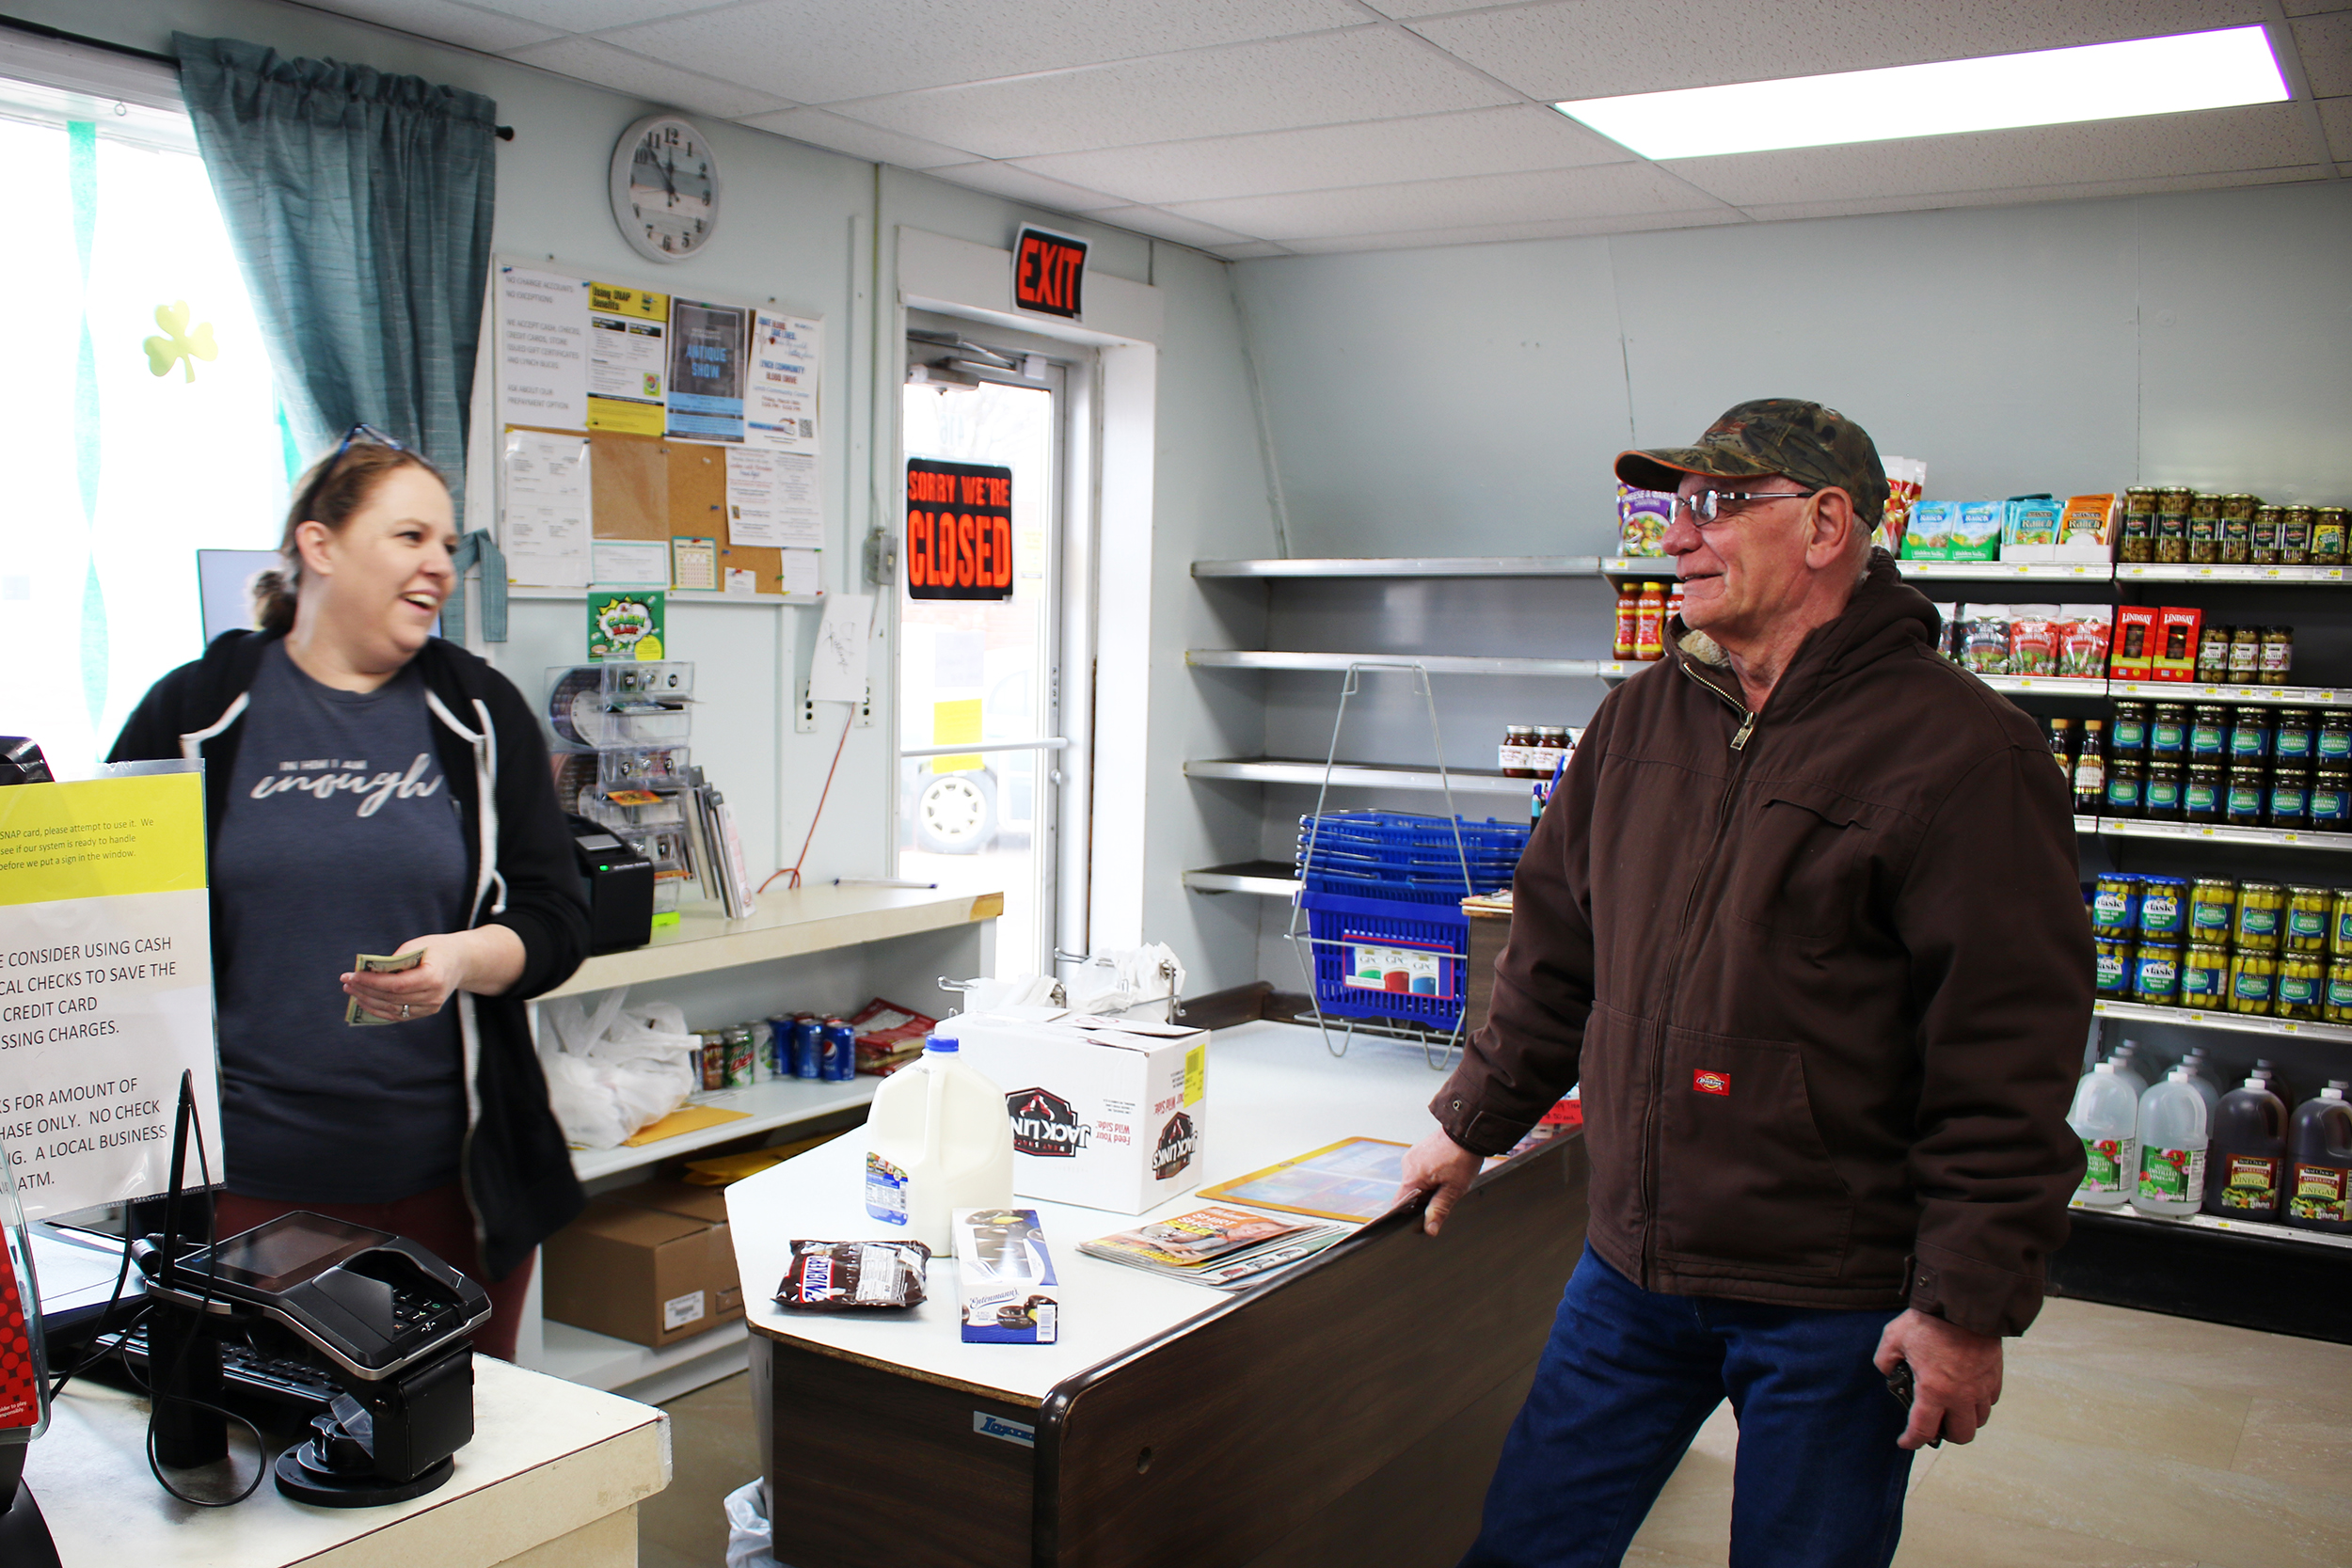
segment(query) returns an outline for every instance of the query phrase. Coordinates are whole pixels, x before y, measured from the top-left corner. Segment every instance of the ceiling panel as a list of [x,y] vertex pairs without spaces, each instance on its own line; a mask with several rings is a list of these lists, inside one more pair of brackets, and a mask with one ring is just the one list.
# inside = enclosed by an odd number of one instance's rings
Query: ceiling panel
[[2300,105],[2283,103],[2126,119],[1672,161],[1664,166],[1734,205],[1851,200],[1864,198],[2006,189],[2025,193],[2036,187],[2309,165],[2314,152]]
[[869,100],[846,111],[892,130],[1003,158],[1424,114],[1498,104],[1513,96],[1471,71],[1389,29],[1375,26],[1342,33],[1168,55],[1142,61]]
[[1052,155],[1022,161],[1024,167],[1124,194],[1140,202],[1171,202],[1629,161],[1628,150],[1547,107],[1518,105],[1435,116]]
[[310,0],[319,8],[475,50],[498,52],[558,37],[562,30],[443,0]]
[[999,0],[988,5],[942,4],[939,0],[756,0],[752,4],[606,33],[615,42],[685,68],[739,78],[799,102],[833,102],[1361,24],[1366,13],[1346,0],[1122,0],[1115,6],[1089,0]]
[[1091,213],[1101,208],[1128,206],[1126,199],[1047,178],[1004,163],[969,162],[934,168],[929,171],[936,178],[1036,206],[1071,213]]
[[1293,253],[1285,247],[1270,242],[1251,241],[1241,245],[1206,246],[1210,252],[1226,260],[1234,261],[1266,258]]
[[1090,219],[1200,248],[1264,244],[1246,235],[1149,206],[1129,205],[1088,213]]
[[1670,213],[1721,211],[1719,204],[1651,165],[1633,163],[1576,168],[1179,204],[1174,211],[1251,235],[1285,242],[1351,234],[1519,222],[1627,216],[1652,217]]
[[2295,40],[2312,96],[2323,99],[2352,94],[2352,10],[2343,10],[2299,18],[2292,24]]
[[2340,163],[2352,163],[2352,98],[2340,98],[2321,103],[2318,106],[2327,135],[2330,155]]
[[745,118],[740,123],[864,159],[919,171],[975,160],[970,152],[906,136],[816,108],[802,107]]
[[465,0],[468,5],[521,18],[564,32],[583,32],[651,20],[658,17],[710,8],[713,0]]
[[2090,0],[2065,5],[2043,0],[1949,0],[1934,4],[1870,4],[1861,0],[1564,0],[1416,23],[1414,29],[1460,57],[1535,98],[1560,100],[1804,75],[2067,46],[2263,22],[2267,9],[2262,0]]
[[1763,203],[1743,209],[1750,217],[1764,222],[1869,215],[1972,207],[2011,206],[2041,202],[2080,201],[2280,183],[2325,177],[2318,165],[2253,170],[2042,186],[2026,190],[2007,186],[1983,190],[1942,192],[1927,198],[1916,194],[1812,202]]
[[1672,214],[1664,217],[1634,216],[1464,226],[1440,230],[1417,229],[1390,232],[1354,234],[1284,242],[1287,249],[1297,254],[1334,254],[1545,239],[1574,238],[1620,233],[1713,227],[1743,223],[1740,214],[1719,209],[1706,213]]
[[507,57],[615,89],[644,100],[723,118],[751,115],[790,106],[786,101],[750,87],[704,76],[644,58],[594,40],[574,37],[510,51]]

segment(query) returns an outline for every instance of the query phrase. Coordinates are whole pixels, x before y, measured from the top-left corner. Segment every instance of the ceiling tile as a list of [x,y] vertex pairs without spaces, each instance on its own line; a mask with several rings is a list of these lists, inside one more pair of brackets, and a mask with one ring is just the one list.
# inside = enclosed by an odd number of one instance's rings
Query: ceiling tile
[[1210,252],[1231,261],[1294,254],[1287,248],[1270,242],[1254,241],[1240,245],[1209,246]]
[[751,4],[608,32],[612,41],[689,69],[749,81],[785,97],[804,102],[834,102],[1360,24],[1366,13],[1346,0],[1123,0],[1116,6],[1083,0],[996,0],[992,5],[927,0],[756,0]]
[[712,8],[713,0],[465,0],[470,5],[521,18],[564,32],[577,33],[649,21],[655,18]]
[[1359,233],[1623,216],[1656,217],[1669,213],[1723,210],[1716,202],[1649,164],[1629,163],[1576,169],[1489,176],[1186,203],[1175,207],[1179,213],[1255,236],[1288,242]]
[[1497,8],[1466,3],[1462,0],[1365,0],[1373,8],[1391,18],[1408,20],[1458,12]]
[[1204,249],[1257,243],[1248,236],[1150,206],[1124,206],[1088,213],[1089,218],[1154,237]]
[[650,102],[729,119],[791,106],[785,101],[745,87],[682,71],[585,38],[570,38],[506,52],[507,57],[622,91]]
[[446,0],[310,0],[318,8],[467,48],[497,53],[560,36],[560,30]]
[[1006,164],[982,161],[936,167],[930,171],[934,177],[1035,206],[1071,213],[1090,213],[1100,209],[1128,206],[1126,199],[1058,182]]
[[2286,14],[2292,17],[2319,13],[2341,8],[2343,0],[2285,0],[2283,8]]
[[2312,96],[2322,99],[2352,94],[2352,9],[2297,18],[2292,24],[2296,48]]
[[2318,106],[2327,134],[2330,155],[2340,163],[2352,163],[2352,98],[2340,98],[2322,102]]
[[2043,186],[2022,190],[2010,187],[1832,201],[1760,204],[1744,210],[1759,222],[1840,217],[1967,207],[1993,207],[2059,201],[2090,201],[2135,196],[2291,182],[2326,177],[2324,169],[2314,165],[2266,169]]
[[1671,161],[1663,166],[1738,207],[1969,191],[2028,191],[2035,187],[2293,166],[2307,164],[2314,155],[2301,106],[2292,103],[2124,119]]
[[803,107],[747,117],[739,123],[861,158],[917,170],[976,161],[973,153],[900,135],[816,108]]
[[1675,214],[1669,221],[1647,217],[1623,217],[1485,225],[1360,234],[1286,242],[1287,247],[1295,254],[1327,254],[1591,236],[1615,233],[1723,226],[1745,223],[1740,214],[1720,209],[1713,212]]
[[1851,0],[1562,0],[1556,3],[1416,22],[1413,29],[1491,75],[1537,98],[1560,100],[1794,76],[2052,48],[2263,22],[2265,0],[2092,0],[2064,5],[2015,0],[1898,5],[1858,4]]
[[1512,96],[1444,56],[1381,26],[1198,52],[997,83],[986,83],[869,100],[848,112],[910,135],[1005,158],[1434,113],[1504,103]]
[[1020,161],[1026,168],[1123,194],[1139,202],[1159,203],[1629,161],[1627,150],[1548,108],[1523,104],[1442,115],[1053,155]]

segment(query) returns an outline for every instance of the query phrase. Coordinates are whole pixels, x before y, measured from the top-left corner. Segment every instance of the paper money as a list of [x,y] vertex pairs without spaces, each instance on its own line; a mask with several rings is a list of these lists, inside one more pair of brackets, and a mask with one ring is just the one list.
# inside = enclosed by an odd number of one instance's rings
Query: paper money
[[[358,955],[355,961],[354,972],[381,974],[399,973],[416,967],[424,958],[424,949],[416,949],[397,956]],[[406,1022],[401,1019],[378,1017],[365,1010],[357,997],[349,997],[346,1007],[346,1024],[353,1026],[382,1025]]]

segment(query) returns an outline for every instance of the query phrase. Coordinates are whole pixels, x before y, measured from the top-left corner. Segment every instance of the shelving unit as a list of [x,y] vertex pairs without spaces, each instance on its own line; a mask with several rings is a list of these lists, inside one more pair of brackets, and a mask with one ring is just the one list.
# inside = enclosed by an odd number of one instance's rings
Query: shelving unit
[[871,1101],[880,1079],[861,1076],[844,1084],[793,1079],[773,1081],[739,1088],[699,1093],[690,1098],[690,1106],[707,1106],[745,1112],[745,1117],[640,1146],[600,1149],[575,1149],[571,1155],[575,1173],[584,1184],[625,1174],[744,1138],[863,1108]]
[[1599,575],[1604,564],[1597,556],[1549,556],[1537,557],[1343,558],[1199,561],[1191,568],[1196,578],[1590,578]]
[[2099,817],[2093,830],[2081,830],[2078,817],[2078,831],[2092,831],[2104,835],[2344,852],[2352,852],[2352,834],[2238,827],[2217,824],[2197,824]]
[[1606,660],[1427,655],[1359,654],[1291,651],[1193,649],[1186,652],[1186,663],[1193,668],[1344,673],[1353,668],[1394,669],[1417,668],[1434,675],[1524,676],[1621,679],[1642,668],[1639,663]]
[[[2295,585],[2329,584],[2352,580],[2352,567],[2339,566],[2005,561],[1976,562],[1900,561],[1897,565],[1906,579],[1986,580],[2145,581]],[[1602,576],[1659,578],[1674,575],[1672,558],[1601,558],[1597,565]]]
[[1183,872],[1183,884],[1190,890],[1205,893],[1238,893],[1290,898],[1299,891],[1301,883],[1292,864],[1273,861],[1253,861]]
[[[1434,768],[1426,769],[1342,763],[1329,769],[1329,783],[1336,787],[1441,792],[1449,782],[1454,793],[1512,796],[1524,802],[1529,797],[1531,780],[1506,777],[1498,770],[1449,769],[1443,777]],[[1186,778],[1313,785],[1325,782],[1326,764],[1311,759],[1245,758],[1188,761],[1184,766]]]
[[2352,1041],[2352,1027],[2326,1023],[2100,999],[2094,1003],[2094,1015],[2231,1033],[2346,1043]]
[[2112,571],[2117,581],[2209,582],[2213,583],[2301,585],[2344,583],[2348,568],[2341,566],[2148,563],[2118,563]]
[[2325,1248],[2352,1249],[2352,1236],[2318,1232],[2275,1223],[2233,1219],[2201,1213],[2180,1216],[2148,1215],[2127,1205],[2097,1208],[2076,1201],[2069,1208],[2079,1213],[2139,1222],[2153,1226],[2215,1232]]

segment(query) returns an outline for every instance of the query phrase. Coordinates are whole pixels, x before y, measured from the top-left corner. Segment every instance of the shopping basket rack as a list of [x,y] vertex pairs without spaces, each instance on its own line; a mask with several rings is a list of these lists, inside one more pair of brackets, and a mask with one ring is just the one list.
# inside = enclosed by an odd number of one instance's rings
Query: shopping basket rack
[[[1468,920],[1458,906],[1464,897],[1507,886],[1531,832],[1529,824],[1467,820],[1455,814],[1428,673],[1417,663],[1359,661],[1346,670],[1315,812],[1302,817],[1296,865],[1301,880],[1286,937],[1299,953],[1311,1004],[1311,1018],[1333,1055],[1344,1056],[1357,1030],[1417,1040],[1433,1070],[1445,1069],[1463,1036],[1468,976]],[[1436,816],[1376,811],[1326,812],[1325,807],[1348,703],[1360,689],[1359,674],[1375,672],[1410,674],[1426,708],[1447,814]]]

